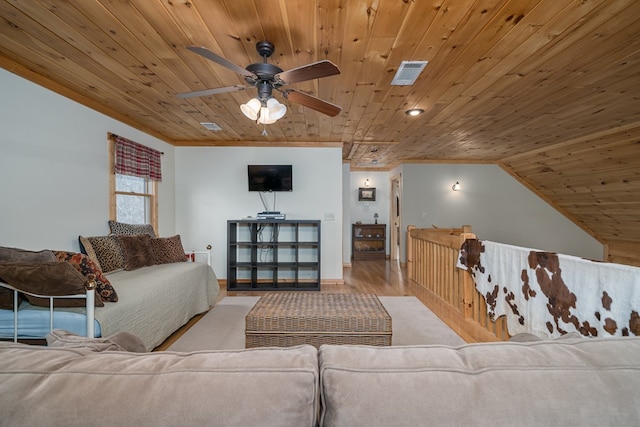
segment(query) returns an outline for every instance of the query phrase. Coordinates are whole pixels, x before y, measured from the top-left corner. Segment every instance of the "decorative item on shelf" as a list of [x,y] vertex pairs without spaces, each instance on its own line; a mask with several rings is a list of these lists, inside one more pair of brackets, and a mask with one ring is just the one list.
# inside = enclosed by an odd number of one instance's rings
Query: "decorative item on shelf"
[[375,201],[376,199],[376,188],[361,188],[363,187],[359,188],[358,196],[358,200],[361,201]]
[[459,191],[461,190],[461,186],[459,182],[457,180],[456,183],[452,186],[452,190],[455,191]]
[[378,224],[378,213],[374,213],[374,223],[377,224]]

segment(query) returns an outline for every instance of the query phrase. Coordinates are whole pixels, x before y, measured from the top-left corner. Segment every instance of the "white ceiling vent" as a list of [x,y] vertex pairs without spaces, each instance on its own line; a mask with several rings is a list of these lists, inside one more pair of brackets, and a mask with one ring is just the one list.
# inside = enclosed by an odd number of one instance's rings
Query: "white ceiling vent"
[[413,85],[426,65],[427,65],[428,61],[402,61],[402,62],[395,75],[390,85]]
[[368,162],[362,162],[357,164],[358,167],[384,167],[387,165],[384,163],[379,163],[378,160],[374,159]]
[[206,128],[207,129],[213,131],[221,131],[222,129],[220,126],[215,123],[211,122],[201,122],[200,124]]

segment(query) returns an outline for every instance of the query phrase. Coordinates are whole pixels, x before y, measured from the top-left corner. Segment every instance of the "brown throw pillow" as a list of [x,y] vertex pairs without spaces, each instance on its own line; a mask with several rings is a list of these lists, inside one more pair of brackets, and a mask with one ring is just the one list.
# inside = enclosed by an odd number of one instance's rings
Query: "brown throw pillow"
[[[14,310],[14,292],[11,290],[0,286],[0,309]],[[18,306],[20,305],[22,298],[18,292]],[[0,277],[0,281],[2,281],[1,279]]]
[[146,266],[152,266],[155,262],[153,252],[151,246],[151,237],[146,234],[139,234],[141,235],[131,236],[123,235],[117,236],[120,241],[124,256],[124,266],[125,270],[134,270]]
[[23,262],[56,261],[55,256],[51,250],[31,251],[18,248],[4,247],[0,247],[0,261],[18,261]]
[[[5,282],[22,291],[42,295],[53,296],[76,295],[86,293],[85,284],[87,279],[69,263],[53,261],[54,262],[0,262],[0,276]],[[54,307],[86,306],[85,299],[73,299],[55,298]],[[49,299],[25,295],[31,304],[49,307]],[[104,306],[99,294],[95,294],[95,306]]]
[[118,296],[114,288],[95,263],[86,255],[80,253],[64,251],[53,251],[57,261],[62,262],[67,262],[86,277],[92,274],[95,278],[96,284],[96,292],[99,293],[103,301],[112,302],[118,302]]
[[181,241],[180,235],[176,235],[176,236],[164,238],[157,238],[151,239],[151,245],[156,265],[157,264],[171,263],[178,262],[185,262],[187,259]]
[[[18,248],[0,246],[0,261],[17,261],[26,262],[55,261],[55,257],[51,250],[31,251]],[[3,287],[0,287],[0,309],[6,309],[13,310],[14,306],[14,295],[13,291]],[[22,298],[20,294],[18,294],[18,305],[20,305]]]

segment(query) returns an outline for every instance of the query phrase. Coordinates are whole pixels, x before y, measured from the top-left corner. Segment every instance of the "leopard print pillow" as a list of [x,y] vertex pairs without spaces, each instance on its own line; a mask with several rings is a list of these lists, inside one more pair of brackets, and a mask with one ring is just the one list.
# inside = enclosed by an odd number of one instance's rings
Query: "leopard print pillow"
[[151,247],[153,251],[155,262],[156,264],[160,264],[178,262],[183,262],[187,260],[181,241],[180,235],[166,238],[157,238],[151,239]]
[[103,236],[87,237],[79,236],[80,245],[84,252],[98,267],[103,273],[107,273],[124,269],[124,254],[119,240],[117,236],[110,235],[108,236]]
[[151,224],[129,224],[110,220],[108,221],[111,234],[118,235],[129,235],[148,234],[151,238],[155,238],[156,236],[155,232]]

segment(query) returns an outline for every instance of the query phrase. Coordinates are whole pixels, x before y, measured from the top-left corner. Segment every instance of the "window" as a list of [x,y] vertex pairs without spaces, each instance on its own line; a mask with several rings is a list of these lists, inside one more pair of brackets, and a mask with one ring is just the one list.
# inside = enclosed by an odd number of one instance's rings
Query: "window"
[[142,177],[116,173],[116,144],[115,140],[110,133],[109,142],[110,180],[109,181],[110,207],[109,218],[116,221],[133,224],[151,224],[156,231],[157,229],[157,205],[157,196],[158,188],[157,181]]
[[147,179],[125,175],[115,174],[115,202],[116,208],[115,221],[133,224],[153,224],[153,219],[155,216],[153,207],[155,198],[154,182]]

